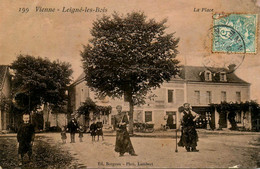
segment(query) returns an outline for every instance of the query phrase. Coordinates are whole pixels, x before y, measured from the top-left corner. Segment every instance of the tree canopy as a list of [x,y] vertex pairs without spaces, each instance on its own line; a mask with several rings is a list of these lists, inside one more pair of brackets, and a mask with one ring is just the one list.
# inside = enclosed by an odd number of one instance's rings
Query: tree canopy
[[130,116],[133,111],[133,106],[137,104],[145,104],[144,100],[147,93],[153,88],[159,87],[162,82],[170,80],[170,78],[178,73],[178,65],[179,61],[175,59],[178,52],[177,50],[177,46],[179,39],[174,37],[173,33],[167,34],[165,23],[168,21],[165,19],[157,23],[154,19],[148,19],[143,12],[133,12],[125,15],[120,15],[115,13],[110,16],[104,16],[101,18],[94,21],[91,31],[93,38],[89,40],[89,44],[85,46],[81,54],[83,63],[83,66],[86,76],[87,85],[100,95],[120,98],[124,95],[130,103]]
[[28,55],[19,55],[15,61],[11,65],[11,69],[15,70],[14,71],[13,84],[13,93],[18,107],[20,106],[21,109],[28,109],[32,110],[36,108],[42,104],[47,103],[54,107],[58,107],[63,106],[67,98],[66,93],[67,87],[71,81],[71,77],[72,71],[71,66],[69,63],[58,61],[51,61],[46,58],[36,57]]
[[241,111],[246,112],[250,110],[253,113],[257,112],[258,108],[259,108],[259,104],[255,101],[251,100],[252,101],[240,102],[241,103],[235,102],[222,102],[219,104],[210,104],[211,109],[214,111],[215,107],[218,112],[225,112],[230,111],[228,112],[232,111],[241,112]]

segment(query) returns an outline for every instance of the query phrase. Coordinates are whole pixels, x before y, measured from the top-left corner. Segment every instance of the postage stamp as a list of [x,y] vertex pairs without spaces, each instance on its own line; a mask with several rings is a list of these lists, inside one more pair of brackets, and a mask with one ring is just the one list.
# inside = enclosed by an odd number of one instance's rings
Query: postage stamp
[[[203,65],[212,72],[222,72],[231,73],[235,71],[242,63],[245,57],[246,51],[246,47],[245,42],[241,34],[232,27],[227,25],[215,25],[208,30],[207,36],[206,36],[204,45],[206,53],[204,55],[202,62]],[[215,51],[216,52],[212,52],[212,46],[214,47]]]
[[[213,17],[213,27],[214,25],[213,33],[212,52],[237,53],[256,53],[257,49],[257,14],[214,14]],[[244,42],[245,50],[246,51],[244,51],[242,42],[243,44]]]

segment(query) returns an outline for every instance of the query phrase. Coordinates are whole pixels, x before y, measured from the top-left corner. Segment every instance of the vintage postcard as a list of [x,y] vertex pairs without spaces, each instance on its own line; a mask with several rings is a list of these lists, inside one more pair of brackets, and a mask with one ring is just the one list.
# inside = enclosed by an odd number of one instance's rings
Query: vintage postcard
[[13,168],[260,168],[260,83],[259,26],[260,0],[193,0],[52,0],[1,0],[0,5],[0,169]]

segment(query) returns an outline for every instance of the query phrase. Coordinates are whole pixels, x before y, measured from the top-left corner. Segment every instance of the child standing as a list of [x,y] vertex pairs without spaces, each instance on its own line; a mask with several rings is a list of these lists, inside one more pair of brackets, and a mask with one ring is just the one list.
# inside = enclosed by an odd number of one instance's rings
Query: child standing
[[90,132],[92,137],[92,141],[95,141],[96,131],[97,128],[96,123],[94,120],[93,122],[90,126]]
[[65,144],[66,142],[67,137],[66,134],[66,127],[64,126],[62,130],[61,135],[62,143]]
[[23,117],[23,123],[20,127],[17,133],[18,148],[18,152],[19,160],[20,160],[19,165],[22,165],[23,163],[23,158],[26,153],[27,153],[29,157],[29,161],[31,161],[32,151],[32,147],[35,135],[35,130],[33,125],[29,123],[30,117],[30,115],[28,114],[24,114]]
[[97,129],[96,133],[98,137],[98,142],[99,140],[99,136],[102,136],[102,140],[104,140],[103,133],[103,129],[102,131],[103,125],[103,124],[100,119],[99,117],[97,124],[96,122],[96,125]]
[[80,142],[83,142],[83,135],[84,131],[83,126],[80,126],[79,129],[79,138]]

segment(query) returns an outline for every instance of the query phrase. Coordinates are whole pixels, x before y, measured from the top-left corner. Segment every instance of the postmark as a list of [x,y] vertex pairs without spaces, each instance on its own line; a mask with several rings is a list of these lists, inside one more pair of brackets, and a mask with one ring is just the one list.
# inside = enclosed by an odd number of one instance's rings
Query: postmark
[[[236,31],[233,27],[225,25],[216,25],[209,29],[207,38],[205,42],[206,45],[205,48],[207,52],[205,54],[202,62],[204,66],[212,72],[218,73],[219,72],[233,73],[242,63],[245,57],[246,50],[246,46],[243,38],[240,33]],[[222,49],[222,51],[220,52],[213,52],[213,46],[217,49]]]
[[[212,52],[222,52],[243,53],[242,45],[240,44],[232,43],[235,41],[239,43],[241,43],[241,38],[238,36],[241,36],[244,41],[246,50],[244,51],[247,53],[256,53],[257,51],[257,14],[214,14],[213,17],[213,24],[214,28],[212,48]],[[215,26],[219,26],[222,25],[222,27],[217,27]],[[240,45],[240,47],[237,46]]]
[[202,62],[203,65],[212,72],[222,72],[231,73],[235,71],[242,63],[244,59],[246,54],[255,53],[257,52],[257,42],[256,44],[257,36],[257,14],[220,14],[213,14],[213,25],[208,31],[205,42],[205,52]]

